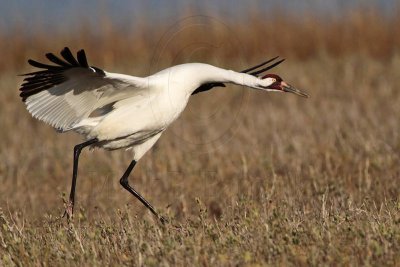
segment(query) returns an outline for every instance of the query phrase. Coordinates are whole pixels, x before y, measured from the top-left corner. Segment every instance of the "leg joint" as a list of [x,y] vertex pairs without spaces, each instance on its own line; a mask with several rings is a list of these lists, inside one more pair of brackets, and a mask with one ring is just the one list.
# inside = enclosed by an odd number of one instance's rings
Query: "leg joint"
[[83,148],[79,145],[76,145],[74,148],[74,154],[75,156],[79,155],[82,149]]
[[120,181],[119,181],[122,186],[125,187],[129,185],[128,183],[128,179],[127,178],[123,176],[124,177],[121,177]]
[[85,142],[78,144],[75,146],[74,147],[74,155],[77,156],[78,156],[83,148],[87,146],[95,144],[99,140],[96,138],[89,140]]

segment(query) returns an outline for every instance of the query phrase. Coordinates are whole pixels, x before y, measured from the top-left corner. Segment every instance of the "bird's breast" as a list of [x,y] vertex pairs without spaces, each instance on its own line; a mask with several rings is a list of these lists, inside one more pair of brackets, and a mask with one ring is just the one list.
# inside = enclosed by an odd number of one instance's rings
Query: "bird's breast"
[[150,131],[157,131],[166,129],[174,120],[176,120],[185,108],[188,102],[189,97],[184,94],[173,93],[170,91],[165,91],[153,95],[140,98],[125,99],[116,105],[114,110],[101,121],[93,130],[90,135],[91,137],[95,137],[101,140],[111,140],[120,138],[124,136],[129,136],[137,132]]

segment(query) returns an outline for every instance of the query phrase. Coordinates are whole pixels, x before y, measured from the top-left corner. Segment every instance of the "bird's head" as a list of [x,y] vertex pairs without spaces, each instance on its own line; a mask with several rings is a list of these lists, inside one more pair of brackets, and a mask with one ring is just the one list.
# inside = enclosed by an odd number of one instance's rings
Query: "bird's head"
[[287,83],[279,76],[275,74],[267,74],[261,78],[266,81],[268,81],[269,85],[264,88],[271,91],[286,92],[293,93],[302,97],[304,97],[308,98],[310,96],[304,92],[303,92],[291,85]]

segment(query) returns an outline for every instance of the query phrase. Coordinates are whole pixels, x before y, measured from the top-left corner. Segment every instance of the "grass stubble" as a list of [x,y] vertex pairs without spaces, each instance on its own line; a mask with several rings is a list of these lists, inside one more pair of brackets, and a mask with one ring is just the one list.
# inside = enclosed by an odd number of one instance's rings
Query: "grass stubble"
[[[101,36],[91,37],[88,29],[82,29],[72,35],[54,37],[50,43],[43,32],[29,37],[16,34],[0,42],[6,52],[0,65],[1,73],[0,119],[2,147],[0,153],[0,266],[42,265],[57,266],[105,265],[187,266],[246,265],[399,265],[400,259],[399,150],[400,78],[399,35],[394,35],[396,19],[384,21],[378,14],[373,25],[368,24],[375,14],[359,12],[348,16],[347,20],[316,24],[311,18],[295,23],[290,18],[277,20],[272,25],[261,16],[255,16],[245,24],[228,26],[235,29],[238,37],[227,43],[217,42],[225,35],[232,36],[225,26],[212,21],[205,27],[178,27],[172,40],[159,43],[161,34],[135,30],[129,35],[109,27]],[[162,226],[134,199],[119,186],[118,180],[130,161],[130,153],[125,151],[107,152],[95,150],[82,152],[78,182],[76,217],[72,223],[57,219],[63,212],[63,199],[69,189],[72,164],[72,147],[82,139],[72,133],[60,134],[29,116],[18,96],[17,89],[22,80],[15,75],[26,70],[26,58],[43,58],[43,52],[55,52],[71,42],[74,49],[86,48],[90,63],[107,70],[141,75],[177,63],[195,61],[211,62],[222,67],[240,69],[277,53],[289,59],[274,71],[312,96],[307,100],[285,94],[266,94],[231,86],[195,96],[182,116],[163,136],[157,145],[140,161],[131,178],[133,185],[164,214],[172,221],[170,225]],[[283,28],[282,37],[265,43],[266,36],[273,36],[276,28]],[[204,45],[203,40],[214,40],[219,46]],[[302,38],[302,42],[293,42],[296,36]]]

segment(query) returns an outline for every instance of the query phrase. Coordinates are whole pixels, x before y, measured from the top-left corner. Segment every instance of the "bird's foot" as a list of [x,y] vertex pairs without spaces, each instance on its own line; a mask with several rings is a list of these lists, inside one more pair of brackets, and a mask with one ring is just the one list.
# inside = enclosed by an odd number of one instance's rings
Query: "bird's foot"
[[162,216],[158,216],[158,218],[162,225],[165,225],[169,223],[169,222],[166,218]]
[[62,217],[64,218],[66,216],[68,221],[70,221],[73,217],[73,211],[74,203],[70,200],[66,201],[64,201],[64,205],[65,209],[64,213]]

